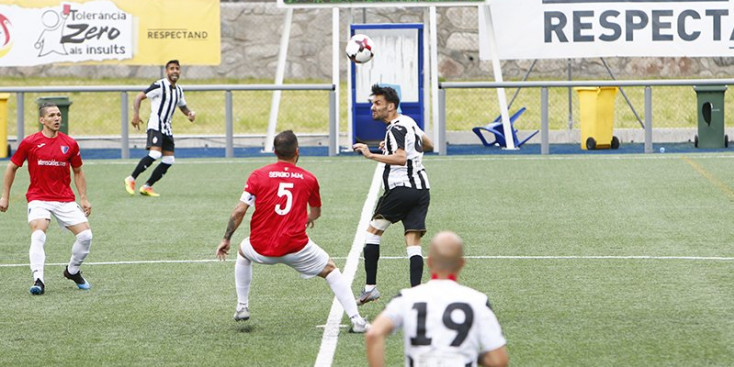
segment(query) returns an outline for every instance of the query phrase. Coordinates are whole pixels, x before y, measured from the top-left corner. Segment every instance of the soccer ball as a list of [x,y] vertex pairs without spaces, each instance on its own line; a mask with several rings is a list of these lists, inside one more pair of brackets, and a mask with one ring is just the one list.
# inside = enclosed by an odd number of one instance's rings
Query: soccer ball
[[374,45],[372,40],[367,36],[363,34],[354,34],[347,43],[345,51],[348,58],[352,61],[359,64],[368,62],[374,57]]

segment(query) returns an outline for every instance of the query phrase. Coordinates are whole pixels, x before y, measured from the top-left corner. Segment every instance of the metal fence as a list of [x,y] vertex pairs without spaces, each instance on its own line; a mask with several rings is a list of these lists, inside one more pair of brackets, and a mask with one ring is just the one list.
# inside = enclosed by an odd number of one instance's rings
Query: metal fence
[[[287,109],[281,108],[281,120],[290,121],[279,125],[283,129],[294,129],[299,124],[317,125],[328,137],[329,155],[336,155],[338,147],[337,105],[335,87],[331,84],[307,84],[271,85],[251,84],[247,85],[187,85],[185,89],[187,102],[191,109],[198,111],[196,124],[187,124],[182,114],[175,114],[179,126],[174,127],[175,135],[186,134],[205,137],[224,136],[226,157],[234,157],[234,145],[235,127],[245,133],[250,132],[252,119],[258,119],[257,131],[264,131],[267,124],[272,92],[280,91],[283,98],[302,98],[303,93],[327,92],[328,96],[317,107],[309,106],[307,114],[294,102],[295,108]],[[106,140],[119,141],[122,158],[130,158],[130,112],[132,104],[129,93],[133,91],[133,97],[145,88],[140,86],[60,86],[38,87],[0,87],[0,93],[15,93],[14,105],[9,105],[10,110],[15,109],[16,115],[15,135],[18,141],[25,135],[26,121],[37,121],[36,108],[25,108],[26,99],[60,93],[71,94],[70,116],[69,127],[74,136],[100,135],[99,126],[104,126],[103,130],[113,133]],[[149,112],[148,106],[141,106],[140,117],[146,122]],[[109,129],[115,123],[120,129]],[[256,93],[261,94],[256,99],[251,96]],[[120,106],[115,113],[114,105]],[[119,138],[114,137],[119,130]],[[265,95],[261,92],[271,92]],[[39,126],[35,123],[29,126]],[[239,113],[235,114],[236,107]]]
[[[686,127],[691,128],[697,126],[696,97],[691,85],[734,85],[734,79],[688,79],[684,80],[603,80],[577,81],[536,81],[493,83],[483,82],[444,82],[439,84],[439,117],[436,140],[439,153],[446,154],[446,131],[470,133],[471,128],[487,124],[500,114],[494,89],[506,87],[509,101],[515,94],[519,96],[510,107],[510,114],[523,105],[529,110],[514,124],[518,130],[540,130],[541,153],[548,154],[549,136],[550,131],[569,131],[578,127],[575,117],[578,103],[573,87],[619,86],[624,93],[617,97],[615,105],[615,128],[626,128],[644,133],[644,152],[652,153],[653,128]],[[285,85],[247,84],[219,85],[187,85],[185,89],[188,105],[198,112],[196,124],[189,124],[182,114],[177,114],[174,129],[178,141],[182,135],[207,139],[223,139],[226,157],[234,157],[235,135],[256,134],[260,141],[266,130],[272,92],[282,91],[283,99],[291,102],[281,104],[278,129],[313,132],[328,139],[329,155],[338,155],[339,135],[347,131],[346,108],[336,108],[346,105],[346,93],[343,87],[337,102],[336,87],[331,84],[289,84]],[[36,109],[26,105],[27,101],[43,95],[63,93],[72,98],[70,134],[76,137],[99,135],[100,126],[104,126],[108,148],[119,146],[122,158],[129,158],[131,145],[130,114],[132,102],[130,98],[145,88],[143,86],[104,86],[0,87],[0,93],[13,93],[17,97],[9,101],[9,111],[15,110],[15,134],[18,140],[24,136],[27,129],[37,127],[37,115]],[[686,101],[671,100],[670,95],[685,95]],[[143,105],[140,116],[145,120],[150,109]],[[133,139],[144,141],[144,130]],[[669,91],[685,89],[684,94]],[[727,104],[726,109],[734,107],[733,102]],[[478,139],[472,139],[470,143],[479,144]]]
[[[550,91],[566,90],[578,87],[618,87],[622,90],[629,88],[643,88],[643,106],[641,110],[635,108],[629,97],[622,93],[623,97],[627,103],[627,107],[634,111],[636,125],[644,130],[644,153],[652,153],[653,123],[655,113],[663,114],[664,109],[678,110],[679,105],[674,101],[667,101],[663,98],[664,103],[654,106],[652,87],[660,88],[665,87],[686,87],[697,86],[726,85],[734,84],[734,79],[688,79],[684,80],[601,80],[579,81],[538,81],[490,83],[482,82],[444,82],[439,84],[439,111],[437,144],[442,155],[446,153],[446,128],[448,107],[447,102],[447,96],[449,89],[452,93],[475,89],[518,88],[518,90],[527,89],[539,91],[539,99],[537,103],[540,118],[541,154],[549,154],[549,135],[551,116],[549,107]],[[697,115],[696,103],[691,103],[690,107],[686,106],[687,113]],[[568,107],[568,117],[573,116],[573,107],[570,101]],[[573,119],[569,118],[569,129],[573,128]],[[697,121],[694,117],[689,120]],[[559,108],[559,103],[554,105]],[[569,92],[569,101],[571,97]]]

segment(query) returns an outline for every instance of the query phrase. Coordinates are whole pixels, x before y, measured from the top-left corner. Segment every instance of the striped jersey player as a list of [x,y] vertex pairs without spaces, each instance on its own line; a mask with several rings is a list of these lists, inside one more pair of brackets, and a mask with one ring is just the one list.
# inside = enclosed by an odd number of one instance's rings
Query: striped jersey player
[[389,302],[384,310],[374,321],[366,336],[369,366],[382,366],[386,364],[384,350],[385,338],[396,329],[402,330],[404,342],[404,365],[414,367],[483,366],[502,367],[508,364],[506,341],[498,321],[490,306],[487,296],[473,289],[458,283],[458,275],[465,262],[463,256],[463,243],[459,236],[451,232],[441,232],[435,236],[431,242],[427,263],[431,273],[431,280],[424,284],[403,290]]
[[424,150],[432,150],[434,144],[419,127],[413,119],[408,116],[398,113],[399,97],[395,89],[377,84],[372,86],[372,118],[386,124],[385,140],[379,144],[384,154],[373,154],[365,144],[359,143],[353,146],[354,150],[362,153],[364,157],[384,164],[383,179],[384,192],[377,205],[367,231],[365,245],[363,251],[366,276],[365,285],[357,301],[359,305],[379,299],[380,294],[377,288],[377,269],[382,234],[391,224],[399,221],[403,222],[406,250],[409,260],[409,275],[411,287],[421,283],[423,268],[423,258],[421,248],[421,239],[426,232],[425,220],[430,202],[430,186],[427,174],[422,162]]
[[147,89],[136,96],[133,106],[134,110],[132,125],[138,129],[142,121],[139,115],[140,105],[143,99],[151,99],[151,111],[147,125],[147,138],[146,147],[148,154],[141,159],[131,175],[124,179],[125,190],[131,195],[135,195],[135,181],[140,174],[153,164],[155,160],[161,158],[161,162],[156,168],[146,182],[140,189],[140,195],[155,197],[161,196],[153,190],[152,186],[163,177],[174,162],[174,142],[171,125],[172,118],[176,108],[181,110],[192,123],[195,119],[195,112],[190,110],[187,106],[183,90],[177,83],[180,76],[180,65],[178,60],[171,60],[165,65],[166,77],[151,84]]

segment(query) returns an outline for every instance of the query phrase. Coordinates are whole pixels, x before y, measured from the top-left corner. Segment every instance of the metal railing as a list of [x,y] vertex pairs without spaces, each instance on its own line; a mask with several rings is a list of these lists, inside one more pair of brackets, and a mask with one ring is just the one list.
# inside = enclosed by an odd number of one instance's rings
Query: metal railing
[[[653,118],[652,113],[652,87],[659,86],[734,85],[734,79],[682,79],[680,80],[599,80],[577,81],[535,81],[513,82],[444,82],[439,84],[437,129],[439,134],[435,138],[439,154],[446,155],[446,91],[450,89],[540,88],[541,126],[540,130],[541,144],[541,154],[549,154],[548,88],[597,87],[644,87],[644,120],[642,124],[644,131],[644,153],[652,153]],[[335,86],[331,84],[297,84],[279,85],[275,84],[227,85],[187,85],[186,91],[221,91],[225,93],[225,157],[234,157],[234,135],[232,91],[329,91],[329,126],[328,151],[330,157],[338,154],[338,123],[336,113],[337,99]],[[24,136],[24,93],[79,92],[117,92],[121,94],[120,111],[120,125],[121,137],[120,146],[122,158],[130,158],[129,123],[129,105],[128,92],[138,93],[146,87],[116,85],[118,86],[72,86],[20,87],[0,87],[0,93],[15,93],[17,97],[17,134],[19,138]]]
[[439,83],[439,89],[438,102],[439,106],[437,146],[440,155],[446,155],[446,89],[485,89],[508,88],[540,88],[541,124],[541,154],[549,154],[548,88],[597,87],[644,87],[644,121],[642,125],[644,129],[644,153],[652,153],[653,118],[652,113],[652,86],[690,86],[713,85],[729,85],[734,84],[734,79],[683,79],[679,80],[600,80],[578,81],[536,81],[514,82],[447,82]]
[[[329,91],[329,156],[338,155],[338,123],[336,113],[336,106],[337,100],[334,84],[290,84],[286,85],[248,84],[246,85],[186,85],[186,91],[221,91],[225,93],[225,157],[234,157],[234,133],[232,91]],[[78,92],[119,92],[121,96],[120,113],[121,141],[121,159],[130,158],[129,133],[129,113],[130,106],[127,92],[137,93],[145,89],[145,86],[118,86],[73,86],[19,87],[0,87],[0,93],[15,93],[17,97],[17,136],[20,141],[24,135],[24,126],[25,122],[24,115],[25,110],[24,101],[25,93]]]

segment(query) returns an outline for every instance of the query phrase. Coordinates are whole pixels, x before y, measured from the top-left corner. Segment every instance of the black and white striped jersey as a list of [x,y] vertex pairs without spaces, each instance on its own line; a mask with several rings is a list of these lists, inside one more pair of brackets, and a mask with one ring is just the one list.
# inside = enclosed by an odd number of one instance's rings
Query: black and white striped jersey
[[383,314],[392,320],[396,328],[403,331],[405,358],[405,366],[477,366],[478,357],[482,354],[499,348],[507,344],[497,319],[491,308],[487,296],[475,290],[446,279],[432,279],[426,283],[412,288],[404,289],[386,305]]
[[389,155],[394,153],[399,149],[403,149],[406,153],[406,162],[403,166],[386,164],[383,175],[383,185],[386,190],[401,186],[419,189],[429,189],[430,187],[427,174],[422,163],[423,153],[422,138],[425,133],[420,129],[416,123],[411,117],[404,115],[398,115],[398,118],[390,122],[387,128],[385,139],[384,155]]
[[165,135],[172,136],[171,121],[174,113],[177,107],[182,107],[186,106],[183,90],[179,85],[173,86],[167,78],[163,78],[151,84],[144,92],[151,103],[151,113],[148,122],[147,129],[159,131]]

